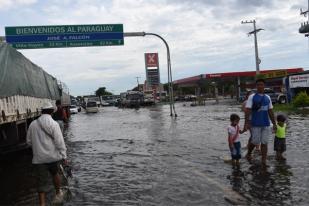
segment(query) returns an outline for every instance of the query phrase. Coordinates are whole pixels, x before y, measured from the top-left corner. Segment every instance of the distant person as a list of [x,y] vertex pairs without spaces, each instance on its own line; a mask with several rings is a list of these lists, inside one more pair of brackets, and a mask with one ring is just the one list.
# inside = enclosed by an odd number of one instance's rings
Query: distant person
[[[270,120],[272,120],[274,132],[277,128],[274,116],[273,110],[273,106],[270,98],[268,95],[264,94],[265,82],[263,79],[259,79],[256,81],[257,93],[250,95],[246,104],[244,131],[251,129],[252,136],[248,148],[248,152],[246,156],[247,160],[251,160],[252,158],[251,154],[255,146],[261,144],[262,164],[264,166],[266,166],[267,152],[268,148],[267,147],[270,135],[271,135]],[[250,114],[251,116],[251,122],[250,119]]]
[[57,110],[56,111],[53,115],[53,119],[60,125],[61,131],[63,134],[64,127],[64,123],[66,123],[68,119],[67,116],[66,112],[61,105],[61,101],[59,100],[57,100],[56,103]]
[[231,153],[232,163],[234,166],[238,166],[240,165],[239,161],[241,158],[241,145],[239,133],[240,135],[242,132],[240,129],[239,125],[240,117],[236,114],[231,114],[230,117],[230,124],[228,127],[228,138],[229,148]]
[[36,176],[37,182],[37,189],[39,196],[39,200],[40,206],[44,206],[46,202],[46,192],[48,192],[48,180],[49,176],[48,173],[51,173],[56,192],[53,202],[56,203],[61,203],[63,200],[63,193],[60,188],[61,184],[61,178],[59,172],[60,163],[63,159],[66,165],[67,163],[66,159],[67,157],[66,152],[66,148],[60,127],[58,123],[52,119],[51,115],[54,111],[54,108],[51,103],[46,103],[42,108],[42,115],[38,119],[33,121],[30,125],[27,134],[27,143],[32,146],[33,156],[32,163],[34,167],[34,172]]
[[[242,110],[245,114],[246,109],[246,105],[249,97],[252,93],[252,91],[247,91],[245,98],[242,104]],[[251,130],[252,129],[249,129],[250,135],[249,140],[248,138],[247,149],[249,146],[249,144],[251,140],[252,135]],[[255,149],[258,151],[260,151],[260,145],[256,145]],[[251,121],[251,114],[249,117],[249,121]]]
[[287,151],[286,150],[286,119],[284,115],[278,115],[277,118],[277,130],[275,135],[274,144],[274,149],[276,152],[276,159],[279,160],[285,160],[287,159],[283,157],[283,152]]

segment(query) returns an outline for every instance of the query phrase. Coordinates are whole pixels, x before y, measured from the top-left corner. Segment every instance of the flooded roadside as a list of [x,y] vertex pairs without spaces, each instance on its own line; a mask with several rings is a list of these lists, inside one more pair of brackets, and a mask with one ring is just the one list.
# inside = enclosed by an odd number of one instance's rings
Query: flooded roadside
[[[237,202],[249,205],[308,205],[309,187],[309,163],[307,159],[309,155],[309,117],[289,116],[289,122],[287,140],[287,163],[279,163],[275,161],[271,142],[269,146],[269,168],[262,170],[259,163],[260,159],[259,154],[252,165],[243,159],[239,170],[233,169],[231,165],[224,162],[224,158],[229,155],[227,144],[226,128],[229,123],[229,114],[236,112],[243,116],[238,105],[223,104],[219,105],[213,105],[209,103],[206,107],[185,107],[181,104],[175,105],[179,116],[176,120],[169,117],[169,106],[159,106],[151,108],[142,108],[138,110],[110,108],[105,108],[96,114],[89,114],[81,113],[72,116],[69,127],[66,132],[66,141],[68,149],[68,154],[74,168],[74,177],[71,184],[72,199],[64,205],[228,205]],[[19,163],[15,165],[10,161],[6,161],[0,171],[2,181],[12,179],[19,178],[11,184],[5,181],[5,185],[19,185],[8,190],[1,189],[1,202],[19,205],[31,205],[36,197],[35,189],[31,183],[32,176],[29,164],[29,155],[24,155],[25,160],[18,158]],[[247,144],[248,134],[241,135],[243,147]],[[243,148],[243,155],[247,151]],[[10,170],[16,171],[11,174]]]

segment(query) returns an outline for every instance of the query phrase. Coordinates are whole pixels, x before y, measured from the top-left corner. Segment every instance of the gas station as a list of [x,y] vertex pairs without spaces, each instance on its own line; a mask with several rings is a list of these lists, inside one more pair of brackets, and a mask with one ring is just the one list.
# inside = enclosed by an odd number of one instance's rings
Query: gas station
[[[239,71],[237,72],[214,73],[206,74],[202,74],[173,81],[173,84],[178,88],[177,95],[187,95],[189,91],[194,91],[194,94],[198,96],[201,95],[210,95],[212,92],[212,87],[217,87],[219,95],[226,96],[231,94],[231,97],[235,96],[239,98],[240,93],[255,88],[256,71]],[[261,70],[259,76],[260,77],[266,79],[266,87],[271,89],[277,92],[285,92],[285,79],[288,75],[295,74],[305,71],[303,68],[287,68],[285,69],[281,69]]]

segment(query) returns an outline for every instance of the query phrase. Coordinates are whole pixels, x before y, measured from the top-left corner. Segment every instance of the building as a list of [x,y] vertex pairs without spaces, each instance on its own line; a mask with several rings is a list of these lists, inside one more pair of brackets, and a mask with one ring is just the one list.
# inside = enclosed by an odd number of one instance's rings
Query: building
[[[240,93],[247,90],[255,88],[256,71],[242,71],[240,72],[231,72],[219,73],[203,74],[174,81],[173,83],[177,89],[177,95],[193,94],[198,95],[209,95],[211,96],[214,92],[214,87],[218,89],[219,95],[225,96],[228,95],[235,96],[239,97]],[[284,81],[284,77],[292,74],[296,74],[304,71],[304,68],[290,68],[286,69],[265,70],[261,71],[259,77],[266,79],[266,86],[278,92],[284,92],[285,88]]]
[[299,92],[304,91],[306,91],[308,95],[309,93],[309,71],[305,71],[300,73],[288,75],[285,82],[288,100],[290,102]]

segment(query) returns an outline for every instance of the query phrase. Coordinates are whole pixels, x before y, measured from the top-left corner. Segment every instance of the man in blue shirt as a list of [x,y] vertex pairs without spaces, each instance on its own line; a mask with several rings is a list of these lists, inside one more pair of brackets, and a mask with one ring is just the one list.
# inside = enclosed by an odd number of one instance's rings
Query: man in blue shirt
[[[268,95],[264,94],[265,82],[263,79],[259,79],[256,81],[257,93],[250,95],[246,104],[245,119],[244,131],[251,129],[252,134],[251,141],[248,146],[248,152],[246,156],[248,160],[251,160],[251,154],[255,146],[261,144],[262,162],[264,166],[266,165],[267,151],[267,146],[269,138],[271,135],[270,119],[273,125],[273,128],[276,132],[276,124],[274,115],[273,111],[273,107],[271,99]],[[251,122],[249,118],[251,114]]]

